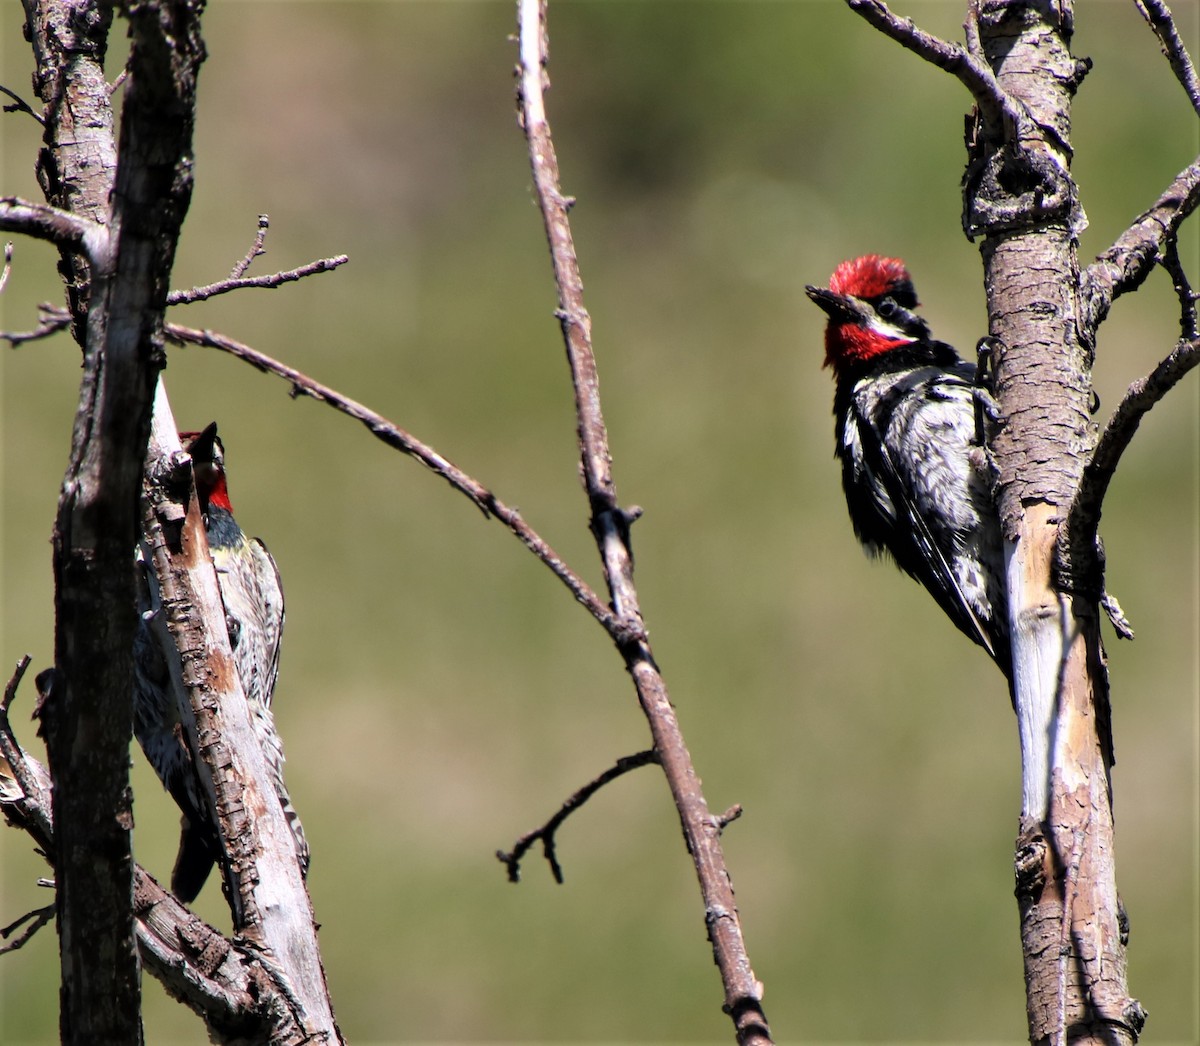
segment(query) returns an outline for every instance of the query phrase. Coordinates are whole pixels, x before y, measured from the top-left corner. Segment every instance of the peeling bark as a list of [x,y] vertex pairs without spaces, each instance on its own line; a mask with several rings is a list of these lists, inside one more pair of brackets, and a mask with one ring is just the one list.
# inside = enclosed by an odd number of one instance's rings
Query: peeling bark
[[[1085,222],[1070,175],[1070,100],[1079,81],[1071,50],[1072,7],[994,1],[980,7],[981,44],[1003,90],[1023,106],[1036,133],[984,142],[978,165],[1008,173],[1006,178],[969,180],[964,210],[1004,215],[1004,221],[984,229],[983,257],[991,333],[1002,341],[994,374],[1003,420],[991,444],[998,475],[998,504],[1008,549],[1016,702],[1022,744],[1023,796],[1016,869],[1030,1043],[1133,1043],[1145,1016],[1126,990],[1126,957],[1115,883],[1110,784],[1112,756],[1107,682],[1098,624],[1099,584],[1091,595],[1061,591],[1054,570],[1056,544],[1096,438],[1089,410],[1094,333],[1081,306],[1077,237]],[[1002,195],[977,206],[970,191],[998,187]],[[1065,204],[1059,211],[1045,206],[1053,196]]]

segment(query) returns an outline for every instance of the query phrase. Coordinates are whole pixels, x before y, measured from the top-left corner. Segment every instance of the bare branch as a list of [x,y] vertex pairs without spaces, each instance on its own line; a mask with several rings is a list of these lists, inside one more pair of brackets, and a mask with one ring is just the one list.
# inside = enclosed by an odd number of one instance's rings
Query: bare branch
[[[171,995],[195,1011],[223,1041],[268,1042],[282,1046],[300,1046],[314,1041],[304,1023],[301,1011],[257,945],[244,940],[231,941],[196,916],[165,890],[141,866],[133,865],[133,903],[137,944],[145,968],[161,981]],[[27,787],[19,798],[0,790],[0,807],[9,821],[30,835],[52,866],[56,858],[48,771],[41,763],[25,754],[12,733],[5,710],[29,659],[25,657],[6,690],[5,705],[0,711],[0,756],[10,760],[14,778],[21,782],[44,781],[45,787]],[[32,933],[32,929],[17,943],[2,951],[18,948]],[[39,880],[39,885],[55,887],[54,880]]]
[[1002,89],[984,58],[978,35],[978,8],[974,3],[969,8],[966,28],[968,47],[943,40],[918,28],[911,18],[902,18],[893,13],[882,0],[847,0],[848,6],[875,28],[931,64],[955,76],[970,92],[985,119],[994,126],[1003,122],[1014,128],[1020,127],[1028,120],[1019,104]]
[[14,931],[26,922],[30,923],[26,930],[10,943],[0,947],[0,955],[14,952],[22,947],[45,925],[54,917],[56,906],[52,902],[50,905],[28,912],[8,926],[0,929],[0,936],[7,940]]
[[[519,37],[518,96],[519,119],[527,140],[534,185],[548,241],[558,295],[558,315],[572,374],[584,483],[591,510],[591,529],[598,545],[614,607],[621,617],[641,623],[639,600],[634,581],[629,529],[635,513],[621,509],[616,496],[606,429],[601,409],[597,369],[591,341],[591,321],[582,299],[582,283],[568,216],[570,202],[559,187],[558,164],[542,95],[546,84],[547,40],[545,0],[520,0],[518,7]],[[725,991],[724,1011],[731,1016],[741,1045],[770,1043],[770,1033],[761,1001],[763,987],[753,974],[745,946],[729,874],[720,843],[720,828],[709,811],[662,677],[645,636],[619,647],[638,693],[665,776],[669,784],[701,888],[708,934]]]
[[64,307],[42,302],[38,307],[40,321],[38,327],[32,331],[16,332],[0,331],[0,340],[6,340],[14,348],[23,343],[43,339],[70,327],[72,319],[70,311]]
[[30,655],[25,654],[17,662],[13,673],[3,691],[3,696],[0,700],[0,713],[6,714],[31,661]]
[[268,1042],[275,1046],[302,1046],[319,1041],[304,1024],[304,1014],[255,946],[241,939],[232,941],[193,914],[141,867],[135,865],[134,902],[138,948],[144,965],[164,986],[168,993],[202,1017],[216,1039],[232,1042]]
[[189,304],[242,288],[276,288],[286,283],[296,281],[308,276],[336,269],[350,260],[345,254],[314,261],[298,268],[257,277],[233,277],[216,283],[186,291],[172,291],[167,296],[167,305],[178,305]]
[[1200,81],[1195,66],[1180,37],[1172,13],[1162,0],[1135,0],[1135,5],[1159,40],[1163,53],[1167,58],[1172,69],[1191,101],[1194,109],[1200,115]]
[[1081,278],[1080,293],[1085,334],[1092,337],[1116,298],[1141,286],[1161,256],[1166,244],[1178,234],[1179,225],[1200,205],[1200,156],[1180,173],[1149,210],[1140,215],[1120,237],[1086,269]]
[[1171,277],[1180,306],[1180,317],[1181,339],[1185,341],[1195,339],[1199,333],[1196,308],[1200,295],[1193,290],[1178,254],[1178,242],[1176,237],[1170,237],[1161,252],[1160,262],[1165,270]]
[[49,775],[41,764],[27,758],[12,730],[8,710],[31,660],[27,653],[17,663],[13,674],[5,688],[0,710],[0,763],[7,766],[7,773],[1,776],[10,779],[15,787],[7,786],[0,788],[0,804],[7,811],[15,806],[33,825],[32,833],[41,846],[47,844],[51,836],[51,819],[52,785]]
[[0,85],[0,92],[12,99],[15,104],[3,106],[3,112],[26,112],[44,127],[45,123],[44,117],[34,111],[28,103],[21,97],[4,86]]
[[255,239],[249,251],[233,268],[230,273],[230,279],[238,279],[243,276],[256,257],[265,254],[264,242],[269,226],[269,216],[261,213],[258,217]]
[[47,205],[30,202],[14,196],[0,197],[0,230],[21,233],[54,243],[61,247],[81,250],[92,260],[97,259],[108,246],[108,235],[105,227],[82,216]]
[[496,851],[497,859],[506,866],[510,883],[520,881],[520,861],[538,839],[542,840],[544,854],[556,882],[562,884],[563,876],[561,867],[557,859],[555,832],[569,816],[605,785],[631,771],[651,763],[661,762],[656,752],[652,749],[618,759],[614,765],[573,793],[544,825],[520,837],[510,852]]
[[1069,557],[1067,568],[1072,578],[1087,577],[1088,557],[1097,556],[1096,541],[1104,497],[1121,458],[1131,441],[1143,418],[1187,373],[1200,364],[1200,338],[1181,343],[1146,376],[1132,383],[1110,418],[1082,474],[1059,545],[1060,557]]
[[192,344],[228,352],[264,372],[277,375],[290,383],[293,397],[302,395],[324,403],[364,424],[377,439],[415,459],[445,480],[480,509],[486,517],[496,516],[540,560],[549,568],[618,642],[624,643],[640,634],[636,626],[614,614],[587,583],[574,572],[536,531],[524,521],[517,509],[508,506],[477,480],[464,472],[435,450],[406,431],[360,403],[286,365],[248,346],[217,334],[168,323],[163,330],[169,339],[182,344]]

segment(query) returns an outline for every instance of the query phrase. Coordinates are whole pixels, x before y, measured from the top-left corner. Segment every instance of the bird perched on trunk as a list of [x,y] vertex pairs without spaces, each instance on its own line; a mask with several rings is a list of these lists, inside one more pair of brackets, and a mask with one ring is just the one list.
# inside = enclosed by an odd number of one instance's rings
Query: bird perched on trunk
[[987,650],[1007,677],[1012,677],[1001,535],[982,438],[982,415],[996,408],[974,365],[961,359],[952,346],[932,338],[928,324],[913,312],[919,304],[907,267],[899,260],[870,254],[838,265],[827,288],[806,286],[807,295],[827,314],[825,365],[832,368],[835,381],[835,455],[841,461],[844,493],[856,536],[870,555],[890,554],[899,567],[922,584],[959,629]]
[[[302,871],[307,874],[310,848],[284,783],[282,746],[270,709],[277,678],[284,616],[283,596],[276,563],[260,540],[247,538],[234,518],[228,492],[222,445],[214,422],[201,432],[179,434],[192,459],[196,488],[224,608],[229,641],[255,732],[292,833]],[[172,877],[172,891],[185,902],[195,899],[221,851],[218,829],[200,796],[200,788],[181,723],[180,702],[188,699],[173,688],[158,636],[149,623],[155,612],[147,564],[139,554],[142,564],[141,603],[142,621],[135,637],[135,733],[143,751],[183,813],[180,844]]]

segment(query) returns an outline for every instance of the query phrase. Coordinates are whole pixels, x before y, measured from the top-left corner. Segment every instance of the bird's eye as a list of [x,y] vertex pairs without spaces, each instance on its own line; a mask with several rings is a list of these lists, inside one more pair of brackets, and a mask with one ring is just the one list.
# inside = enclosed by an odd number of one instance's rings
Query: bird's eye
[[892,317],[897,312],[897,303],[890,297],[885,297],[880,302],[877,308],[878,315],[886,319]]

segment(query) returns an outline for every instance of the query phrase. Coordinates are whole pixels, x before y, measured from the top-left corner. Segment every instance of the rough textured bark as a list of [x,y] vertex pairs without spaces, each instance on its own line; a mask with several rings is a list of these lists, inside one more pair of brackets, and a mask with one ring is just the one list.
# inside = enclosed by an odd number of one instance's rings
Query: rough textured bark
[[121,125],[120,164],[116,164],[110,91],[102,65],[113,8],[102,2],[28,3],[28,28],[38,62],[37,89],[45,104],[46,134],[38,174],[52,204],[85,215],[108,230],[87,242],[87,256],[64,249],[62,266],[76,335],[84,345],[84,370],[67,468],[54,529],[56,601],[55,671],[47,678],[42,718],[55,786],[57,904],[62,976],[60,1025],[63,1042],[140,1042],[140,979],[132,915],[133,873],[127,751],[132,723],[132,649],[136,615],[130,556],[138,531],[141,477],[155,378],[161,366],[161,324],[177,236],[190,199],[192,119],[196,72],[203,57],[198,4],[142,4],[129,8],[132,41]]
[[340,1042],[317,945],[315,922],[286,818],[273,790],[267,764],[254,732],[229,642],[221,597],[194,489],[163,388],[160,383],[148,459],[144,530],[158,582],[162,609],[153,626],[167,629],[180,658],[168,660],[176,688],[190,699],[182,712],[201,783],[218,821],[225,858],[222,862],[225,891],[233,916],[235,931],[259,950],[265,966],[286,990],[300,1025],[313,1042]]
[[994,1],[980,7],[979,40],[1001,88],[1025,107],[1030,123],[1004,140],[985,141],[977,162],[983,175],[968,183],[967,214],[977,214],[992,333],[1003,342],[996,363],[996,389],[1004,421],[993,442],[1002,523],[1010,550],[1010,611],[1014,643],[1014,675],[1023,746],[1023,804],[1016,865],[1030,1042],[1133,1042],[1141,1028],[1141,1008],[1127,994],[1125,950],[1116,893],[1109,774],[1111,764],[1107,680],[1100,641],[1096,598],[1061,591],[1053,572],[1056,542],[1096,435],[1088,411],[1094,328],[1087,327],[1080,302],[1077,234],[1084,221],[1070,177],[1070,102],[1080,75],[1071,52],[1072,7]]
[[[284,1046],[295,1046],[312,1041],[305,1029],[298,1008],[286,986],[263,961],[260,949],[244,940],[231,941],[190,912],[139,866],[134,867],[134,910],[138,948],[144,965],[160,980],[169,993],[204,1018],[213,1041],[230,1046]],[[56,849],[51,807],[51,779],[45,768],[23,751],[11,729],[7,707],[24,668],[19,668],[0,708],[0,809],[9,823],[27,832],[53,866]]]
[[[45,140],[37,162],[37,177],[49,203],[107,225],[117,160],[111,92],[104,67],[113,7],[90,0],[24,0],[27,32],[35,59],[34,89],[44,104]],[[66,250],[60,256],[59,270],[65,282],[75,338],[83,345],[90,281],[86,259]]]

